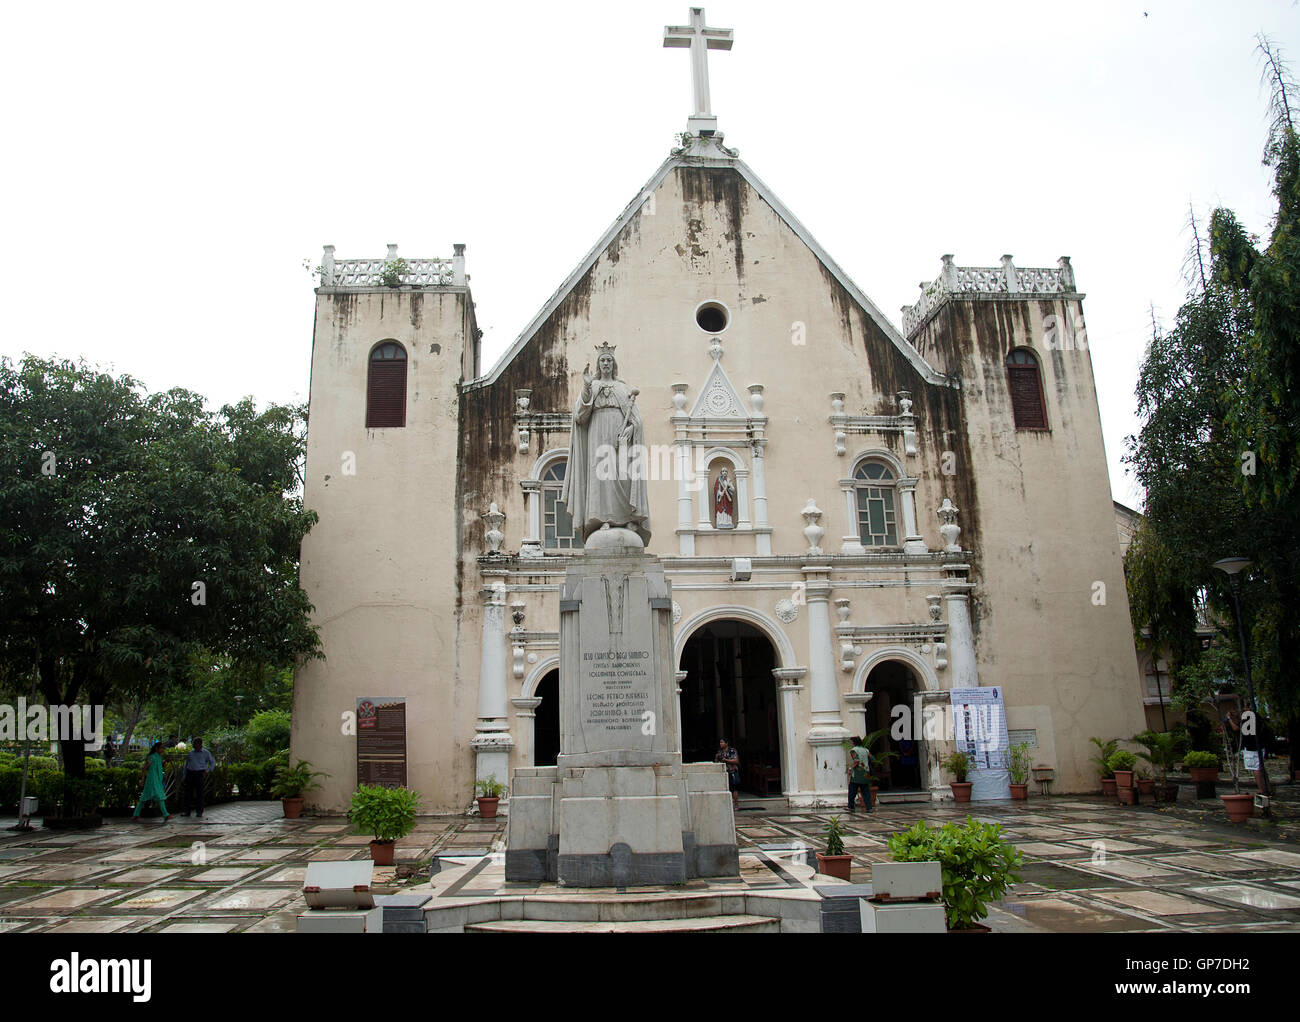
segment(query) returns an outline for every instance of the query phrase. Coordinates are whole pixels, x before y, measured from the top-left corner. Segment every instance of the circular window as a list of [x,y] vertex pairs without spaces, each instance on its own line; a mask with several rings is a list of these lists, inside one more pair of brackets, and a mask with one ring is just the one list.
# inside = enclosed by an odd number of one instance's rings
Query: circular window
[[715,334],[723,332],[729,323],[729,313],[725,306],[715,301],[701,303],[696,310],[695,317],[697,325],[703,330],[709,333]]

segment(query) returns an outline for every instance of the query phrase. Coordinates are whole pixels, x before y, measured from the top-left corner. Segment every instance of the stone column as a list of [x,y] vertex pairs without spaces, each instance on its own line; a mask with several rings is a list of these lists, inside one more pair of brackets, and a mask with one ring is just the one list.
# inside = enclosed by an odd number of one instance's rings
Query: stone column
[[827,577],[829,565],[813,565],[805,567],[809,652],[809,667],[812,723],[807,739],[814,752],[814,791],[829,804],[847,795],[846,755],[842,742],[850,733],[843,725],[840,708],[840,697],[835,672],[829,609],[832,587]]
[[540,480],[523,480],[520,485],[525,495],[527,510],[527,533],[521,542],[520,557],[524,558],[543,557],[542,516],[541,506],[542,500]]
[[968,592],[971,587],[963,574],[954,574],[943,584],[943,594],[947,612],[948,632],[948,650],[951,684],[952,688],[975,687],[979,685],[972,625],[970,615]]
[[691,488],[694,482],[691,461],[691,448],[686,430],[689,419],[684,413],[687,385],[683,383],[673,384],[673,401],[675,412],[672,418],[675,432],[674,438],[677,476],[677,525],[679,532],[679,553],[683,556],[693,556],[695,551],[692,518],[692,503]]
[[476,754],[476,781],[493,775],[502,783],[509,783],[509,756],[513,743],[509,730],[507,703],[507,672],[505,610],[506,588],[499,581],[481,592],[484,599],[476,734],[470,743]]
[[[754,528],[766,530],[769,525],[765,473],[765,440],[755,440],[753,447]],[[771,535],[766,531],[756,534],[756,551],[761,556],[771,555]]]
[[797,694],[803,690],[801,680],[807,673],[807,667],[773,669],[772,674],[776,680],[780,697],[780,712],[779,727],[781,747],[781,768],[783,789],[787,793],[799,792],[797,731],[796,718]]
[[853,479],[840,479],[840,486],[845,499],[846,517],[848,528],[843,537],[841,553],[850,554],[862,554],[866,552],[861,542],[861,537],[858,530],[856,492]]
[[748,529],[752,528],[749,509],[749,471],[745,469],[732,469],[735,477],[736,493],[736,529]]
[[927,548],[923,538],[918,532],[915,502],[916,478],[903,478],[898,481],[898,486],[905,534],[904,549],[905,553],[926,553]]

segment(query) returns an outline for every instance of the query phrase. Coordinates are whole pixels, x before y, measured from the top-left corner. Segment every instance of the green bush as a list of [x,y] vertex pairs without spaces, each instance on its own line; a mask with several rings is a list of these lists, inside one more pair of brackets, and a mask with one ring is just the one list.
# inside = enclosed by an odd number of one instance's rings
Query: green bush
[[1096,746],[1098,751],[1094,755],[1091,762],[1095,765],[1102,779],[1108,779],[1113,777],[1113,770],[1109,764],[1110,758],[1118,749],[1118,739],[1111,739],[1104,742],[1099,738],[1094,736],[1089,739]]
[[286,765],[277,768],[271,794],[277,798],[299,798],[321,786],[316,778],[326,778],[329,774],[311,769],[312,765],[307,760],[301,760],[293,766]]
[[836,856],[845,854],[843,842],[843,830],[839,815],[829,818],[823,830],[826,851],[822,854],[829,856]]
[[1119,749],[1108,758],[1107,764],[1112,774],[1118,771],[1132,771],[1136,763],[1137,757],[1131,752],[1127,750]]
[[983,824],[969,817],[964,828],[951,822],[933,830],[922,820],[908,830],[889,837],[889,847],[895,861],[904,862],[938,861],[941,866],[943,881],[943,897],[949,929],[966,929],[987,916],[987,904],[1002,897],[1011,882],[1019,882],[1023,858],[1022,853],[1003,838],[1001,826],[994,824]]
[[117,813],[133,810],[138,801],[142,788],[139,779],[139,768],[113,767],[104,771],[103,778],[104,789],[103,794],[103,807],[106,812]]
[[361,786],[353,794],[348,816],[360,834],[371,833],[375,841],[387,841],[401,839],[414,827],[420,798],[418,793],[405,788],[387,788],[379,786]]
[[249,722],[246,729],[247,741],[251,752],[256,755],[265,757],[288,748],[290,743],[291,723],[290,712],[283,710],[268,710],[257,713]]
[[956,750],[942,760],[941,767],[953,773],[958,784],[966,782],[968,774],[971,770],[971,762],[967,753],[961,750]]
[[205,747],[209,749],[218,763],[234,764],[248,761],[250,754],[250,745],[246,728],[228,727],[210,730],[205,737]]
[[1183,757],[1183,764],[1187,769],[1217,767],[1219,766],[1219,758],[1214,752],[1192,750]]

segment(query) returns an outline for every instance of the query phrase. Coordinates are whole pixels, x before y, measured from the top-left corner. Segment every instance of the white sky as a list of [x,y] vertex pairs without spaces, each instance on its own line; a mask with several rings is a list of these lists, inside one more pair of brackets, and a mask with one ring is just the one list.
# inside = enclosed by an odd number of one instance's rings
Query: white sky
[[[407,257],[446,256],[462,241],[490,366],[658,166],[692,109],[687,51],[662,49],[662,26],[688,22],[687,2],[314,3],[8,4],[0,17],[0,140],[0,276],[12,296],[0,338],[0,354],[63,354],[137,376],[152,390],[182,385],[218,404],[251,394],[261,402],[306,399],[313,311],[311,267],[332,242],[339,258],[381,257],[390,241]],[[1266,31],[1300,67],[1300,17],[1293,3],[896,3],[706,3],[708,25],[735,29],[735,49],[709,54],[713,107],[731,144],[895,324],[949,251],[960,265],[994,266],[1006,252],[1021,266],[1047,266],[1070,254],[1084,302],[1115,499],[1134,504],[1140,496],[1120,465],[1125,436],[1135,430],[1133,384],[1150,328],[1149,302],[1167,325],[1181,302],[1188,207],[1231,206],[1252,231],[1266,235],[1273,205],[1262,155],[1267,118],[1253,36]]]

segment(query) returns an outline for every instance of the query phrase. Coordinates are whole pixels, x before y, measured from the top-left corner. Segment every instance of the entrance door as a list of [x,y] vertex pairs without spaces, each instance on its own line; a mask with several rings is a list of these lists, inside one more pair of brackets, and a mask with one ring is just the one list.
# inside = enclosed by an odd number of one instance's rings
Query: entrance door
[[559,697],[558,687],[559,679],[559,670],[552,670],[538,683],[534,695],[542,700],[535,709],[534,728],[534,766],[555,766],[560,748]]
[[776,685],[772,672],[776,664],[776,654],[769,640],[755,628],[740,621],[713,621],[693,633],[685,644],[679,668],[687,672],[681,687],[682,745],[684,762],[714,761],[720,739],[725,738],[739,751],[741,789],[754,794],[778,796],[782,793],[780,742]]
[[[922,791],[921,765],[924,761],[922,737],[924,733],[922,720],[914,720],[914,697],[921,689],[912,670],[905,663],[890,660],[877,665],[870,672],[866,681],[866,690],[875,693],[865,707],[865,729],[868,734],[879,729],[885,729],[885,734],[872,745],[872,752],[878,756],[886,750],[892,754],[875,768],[882,791]],[[893,728],[892,708],[901,705],[907,707],[907,714],[902,718],[912,726],[902,729],[905,737],[897,738],[890,734]]]

